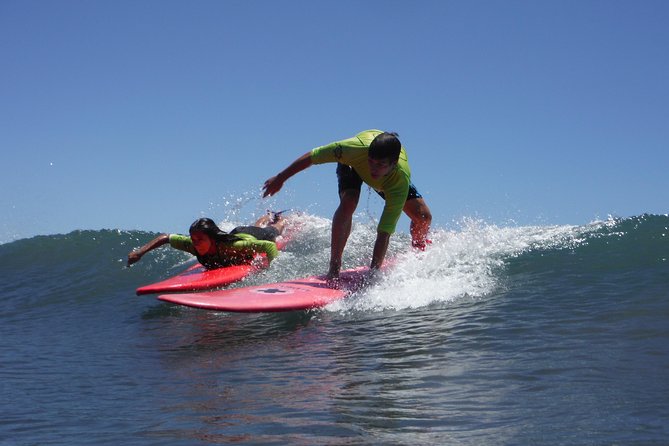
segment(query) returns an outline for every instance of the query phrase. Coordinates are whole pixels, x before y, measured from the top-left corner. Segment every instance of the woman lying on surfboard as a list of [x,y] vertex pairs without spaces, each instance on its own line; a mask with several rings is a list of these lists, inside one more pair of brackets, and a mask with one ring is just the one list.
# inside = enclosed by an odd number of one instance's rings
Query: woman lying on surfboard
[[163,245],[168,244],[173,248],[188,252],[196,256],[201,264],[208,269],[212,269],[234,265],[247,264],[252,262],[256,254],[265,253],[269,263],[279,255],[275,240],[284,230],[285,220],[277,213],[271,213],[258,219],[253,226],[238,226],[228,233],[221,230],[210,218],[200,218],[193,223],[189,230],[190,236],[178,234],[169,234],[163,233],[143,246],[129,253],[128,258],[128,266],[138,262],[144,254]]

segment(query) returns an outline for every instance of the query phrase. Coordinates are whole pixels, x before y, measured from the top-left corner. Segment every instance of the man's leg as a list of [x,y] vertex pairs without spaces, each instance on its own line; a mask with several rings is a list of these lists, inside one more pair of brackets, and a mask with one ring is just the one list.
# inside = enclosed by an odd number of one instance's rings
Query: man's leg
[[420,198],[413,198],[406,201],[403,209],[406,215],[411,219],[410,230],[412,238],[412,246],[421,249],[425,249],[427,237],[430,227],[432,218],[430,210],[422,197]]
[[328,278],[333,278],[338,277],[341,268],[343,252],[352,228],[352,217],[359,201],[360,191],[353,189],[340,191],[340,203],[334,214],[333,218],[331,240],[331,249],[330,266],[328,274]]

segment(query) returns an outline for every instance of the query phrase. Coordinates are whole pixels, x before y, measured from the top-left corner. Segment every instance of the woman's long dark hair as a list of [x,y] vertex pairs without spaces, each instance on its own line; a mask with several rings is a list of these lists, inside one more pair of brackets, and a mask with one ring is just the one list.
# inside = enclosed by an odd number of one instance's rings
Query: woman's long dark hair
[[195,232],[200,232],[205,234],[216,242],[221,242],[229,244],[242,239],[234,235],[221,230],[211,218],[201,218],[193,222],[188,232],[192,235]]
[[[235,235],[224,232],[209,218],[200,218],[191,225],[189,232],[191,235],[196,232],[204,233],[212,239],[215,244],[220,243],[229,244],[242,239]],[[216,255],[203,255],[205,256],[196,255],[199,262],[207,269],[213,269],[234,264],[235,264],[234,259],[223,259]]]

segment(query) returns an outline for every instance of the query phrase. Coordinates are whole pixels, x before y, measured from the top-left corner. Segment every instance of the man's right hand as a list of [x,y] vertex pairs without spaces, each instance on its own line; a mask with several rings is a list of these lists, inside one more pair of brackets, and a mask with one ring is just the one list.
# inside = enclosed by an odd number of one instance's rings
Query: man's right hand
[[301,156],[285,169],[277,175],[264,182],[263,189],[263,197],[271,196],[277,193],[282,187],[285,181],[286,181],[294,175],[312,165],[311,156],[311,150]]
[[272,177],[266,181],[263,186],[263,198],[268,196],[272,196],[278,192],[282,187],[284,182],[280,179],[279,175]]

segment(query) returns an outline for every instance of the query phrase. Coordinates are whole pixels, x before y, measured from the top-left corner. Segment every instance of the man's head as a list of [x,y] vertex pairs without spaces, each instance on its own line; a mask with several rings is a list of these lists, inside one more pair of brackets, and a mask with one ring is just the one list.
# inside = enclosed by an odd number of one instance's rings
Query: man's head
[[396,133],[385,132],[377,135],[369,146],[368,159],[369,166],[372,177],[376,179],[388,175],[394,169],[398,161],[401,149],[401,144]]

